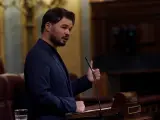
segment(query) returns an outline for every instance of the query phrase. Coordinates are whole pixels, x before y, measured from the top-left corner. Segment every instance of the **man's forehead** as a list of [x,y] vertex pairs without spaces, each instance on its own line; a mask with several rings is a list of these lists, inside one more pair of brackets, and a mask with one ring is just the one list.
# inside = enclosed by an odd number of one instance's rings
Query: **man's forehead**
[[65,17],[63,17],[59,22],[59,24],[63,24],[71,26],[73,26],[73,24],[72,20],[69,19]]

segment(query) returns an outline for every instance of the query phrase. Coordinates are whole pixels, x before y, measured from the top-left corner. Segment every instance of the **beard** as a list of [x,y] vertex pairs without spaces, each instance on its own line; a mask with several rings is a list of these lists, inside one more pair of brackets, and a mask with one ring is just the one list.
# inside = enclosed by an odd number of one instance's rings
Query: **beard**
[[59,40],[53,35],[51,35],[49,40],[56,46],[58,47],[65,46],[66,43],[64,42],[62,42]]

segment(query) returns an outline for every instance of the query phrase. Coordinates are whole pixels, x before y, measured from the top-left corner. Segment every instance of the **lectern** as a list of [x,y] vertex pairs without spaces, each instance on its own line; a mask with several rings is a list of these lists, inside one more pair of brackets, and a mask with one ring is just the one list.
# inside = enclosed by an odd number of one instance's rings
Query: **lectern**
[[[74,119],[78,120],[76,119],[83,120],[119,120],[117,119],[121,117],[118,115],[118,111],[115,109],[111,109],[111,107],[103,107],[102,106],[101,111],[98,106],[98,105],[93,106],[95,107],[91,106],[87,107],[87,110],[83,113],[68,114],[67,116],[68,120],[76,120]],[[103,105],[105,106],[105,104]]]
[[136,92],[120,92],[115,95],[112,102],[104,104],[89,106],[86,107],[86,111],[83,113],[81,113],[67,114],[67,118],[70,120],[78,119],[83,120],[152,120],[152,117],[148,115],[145,115],[141,113],[141,105],[138,100],[138,98]]

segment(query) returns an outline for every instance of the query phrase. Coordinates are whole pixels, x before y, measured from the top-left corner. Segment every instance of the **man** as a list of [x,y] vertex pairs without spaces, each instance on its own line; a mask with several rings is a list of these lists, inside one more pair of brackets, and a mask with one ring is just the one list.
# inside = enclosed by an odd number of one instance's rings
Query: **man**
[[[78,113],[84,112],[85,108],[83,101],[75,101],[74,96],[92,87],[93,77],[92,72],[89,68],[87,74],[80,78],[76,80],[70,81],[69,75],[65,65],[63,61],[57,51],[57,47],[64,46],[69,39],[70,33],[74,24],[75,20],[75,16],[72,12],[62,8],[54,8],[47,11],[43,17],[42,21],[41,30],[42,35],[41,37],[29,52],[26,58],[24,73],[25,77],[25,83],[28,96],[29,100],[28,117],[29,120],[61,120],[65,119],[65,114],[68,113],[80,112]],[[97,80],[100,79],[100,73],[98,68],[93,70]]]

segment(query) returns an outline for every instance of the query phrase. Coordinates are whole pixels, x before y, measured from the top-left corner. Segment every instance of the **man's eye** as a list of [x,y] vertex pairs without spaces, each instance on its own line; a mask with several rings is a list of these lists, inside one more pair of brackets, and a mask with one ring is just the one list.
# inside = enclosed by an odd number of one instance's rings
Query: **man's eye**
[[66,29],[68,28],[64,26],[61,28]]

